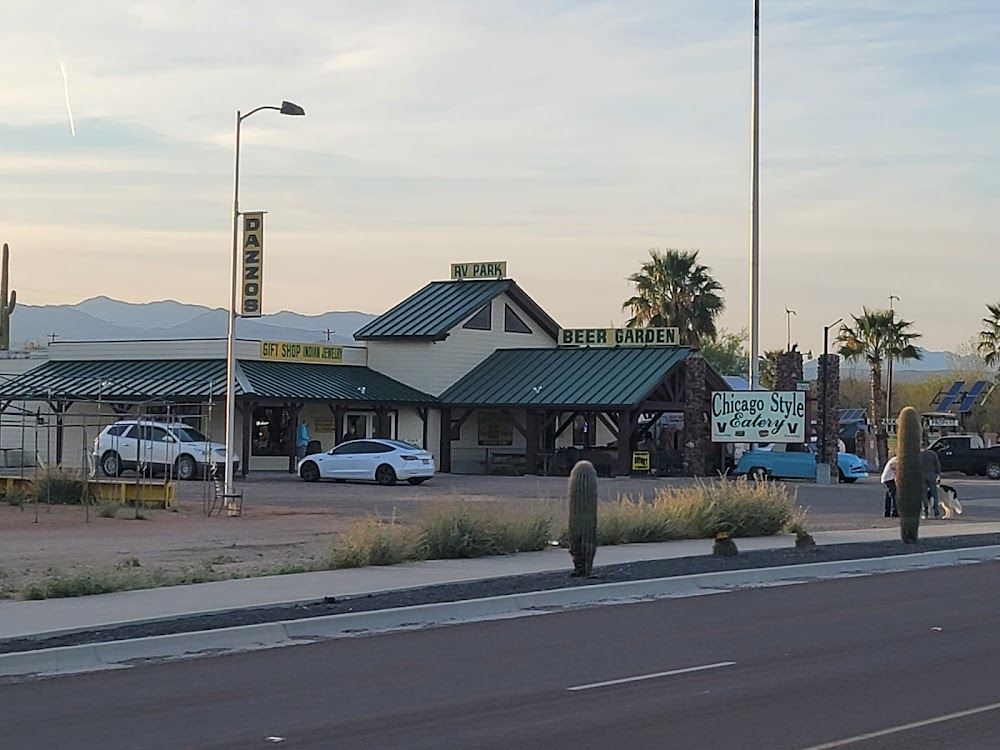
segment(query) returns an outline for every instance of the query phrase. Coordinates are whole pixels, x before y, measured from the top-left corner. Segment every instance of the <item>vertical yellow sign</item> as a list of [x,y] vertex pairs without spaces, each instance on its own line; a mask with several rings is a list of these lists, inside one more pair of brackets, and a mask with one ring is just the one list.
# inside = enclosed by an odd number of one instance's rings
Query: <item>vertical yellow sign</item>
[[241,301],[239,313],[242,317],[260,317],[262,313],[262,289],[264,234],[263,224],[264,216],[263,212],[243,213],[242,271],[241,278]]

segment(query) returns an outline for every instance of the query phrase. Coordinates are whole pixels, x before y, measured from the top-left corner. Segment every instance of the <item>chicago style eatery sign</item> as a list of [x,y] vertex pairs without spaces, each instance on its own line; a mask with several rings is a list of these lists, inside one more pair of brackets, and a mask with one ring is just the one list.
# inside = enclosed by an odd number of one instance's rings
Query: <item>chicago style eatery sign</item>
[[240,317],[261,317],[263,255],[264,245],[263,212],[243,213],[243,238],[242,261]]
[[806,441],[805,428],[805,393],[801,391],[770,392],[764,391],[734,391],[730,392],[713,392],[711,402],[711,429],[713,442],[753,442],[802,443]]
[[337,346],[284,342],[262,341],[260,345],[260,356],[261,360],[300,362],[323,364],[341,364],[343,360],[343,347]]
[[675,346],[679,344],[678,328],[598,328],[560,329],[558,342],[560,346],[586,347],[647,346]]

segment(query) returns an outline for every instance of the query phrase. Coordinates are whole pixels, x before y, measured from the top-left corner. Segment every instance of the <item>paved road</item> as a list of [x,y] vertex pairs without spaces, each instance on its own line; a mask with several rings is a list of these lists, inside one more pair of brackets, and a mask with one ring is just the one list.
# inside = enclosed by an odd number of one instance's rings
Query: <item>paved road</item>
[[0,746],[15,748],[247,748],[276,746],[291,748],[574,748],[795,750],[911,748],[994,749],[1000,732],[1000,681],[996,677],[1000,597],[995,596],[1000,564],[987,564],[559,613],[545,616],[329,642],[284,649],[0,686]]
[[[273,505],[300,508],[331,508],[344,513],[363,515],[369,513],[410,515],[416,513],[428,502],[459,499],[522,502],[548,501],[561,508],[564,502],[567,479],[557,477],[518,477],[439,475],[426,484],[416,487],[405,485],[386,487],[362,483],[340,484],[307,484],[288,474],[256,473],[243,483],[249,506]],[[871,476],[855,484],[820,486],[810,482],[789,482],[786,487],[797,495],[799,503],[809,508],[809,522],[811,530],[849,529],[897,525],[894,521],[882,518],[883,490],[877,476]],[[945,480],[957,488],[966,510],[962,520],[978,522],[1000,521],[1000,482],[957,475]],[[633,479],[601,479],[599,489],[604,499],[612,500],[623,495],[652,497],[658,488],[668,486],[689,486],[695,479]],[[196,504],[201,502],[202,485],[192,482],[180,484],[181,499]]]

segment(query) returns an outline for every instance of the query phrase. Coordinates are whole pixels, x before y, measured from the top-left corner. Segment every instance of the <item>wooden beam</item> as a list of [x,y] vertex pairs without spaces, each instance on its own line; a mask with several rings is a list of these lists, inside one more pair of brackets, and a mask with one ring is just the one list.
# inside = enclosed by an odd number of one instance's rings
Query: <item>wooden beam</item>
[[506,409],[500,409],[501,413],[508,417],[511,421],[513,425],[518,432],[527,439],[527,431],[526,426],[521,424],[510,410]]
[[[576,418],[580,414],[577,412],[572,412],[567,420],[560,426],[558,426],[554,436],[554,440],[558,440],[559,436],[569,427],[573,424]],[[557,413],[557,419],[562,415]]]
[[629,476],[631,469],[632,412],[628,410],[623,410],[618,413],[618,428],[617,451],[616,476]]
[[438,470],[443,473],[451,473],[451,427],[452,423],[451,414],[451,410],[447,408],[440,408],[440,433]]
[[682,402],[678,402],[651,400],[644,400],[634,407],[636,412],[650,412],[654,411],[669,412],[683,412],[685,406]]
[[619,430],[617,426],[608,418],[604,412],[599,412],[598,415],[599,420],[609,429],[613,436],[617,438],[619,434]]

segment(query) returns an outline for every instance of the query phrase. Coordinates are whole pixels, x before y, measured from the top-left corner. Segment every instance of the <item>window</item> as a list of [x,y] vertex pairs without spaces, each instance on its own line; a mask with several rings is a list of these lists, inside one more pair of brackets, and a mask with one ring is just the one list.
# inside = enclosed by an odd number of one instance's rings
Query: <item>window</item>
[[208,439],[205,435],[195,428],[188,426],[178,426],[174,427],[174,435],[182,442],[207,442]]
[[509,305],[505,305],[505,317],[504,328],[505,332],[514,333],[531,334],[532,331]]
[[294,445],[294,430],[288,410],[281,407],[259,407],[254,409],[253,416],[253,426],[251,451],[253,456],[289,456]]
[[382,443],[373,441],[363,441],[359,444],[360,448],[359,453],[370,454],[377,454],[386,453],[391,450],[388,446]]
[[122,435],[131,429],[132,425],[130,424],[117,424],[107,428],[106,435],[109,437],[117,437]]
[[476,330],[492,330],[492,318],[491,314],[492,308],[492,301],[489,302],[469,319],[462,328]]
[[149,426],[143,426],[140,430],[139,439],[152,442],[163,442],[167,441],[168,437],[167,431],[161,427]]
[[483,411],[478,414],[478,446],[513,446],[513,423],[509,417],[500,412]]
[[362,442],[351,442],[353,443],[342,444],[329,452],[332,455],[354,455],[362,452],[360,447]]

